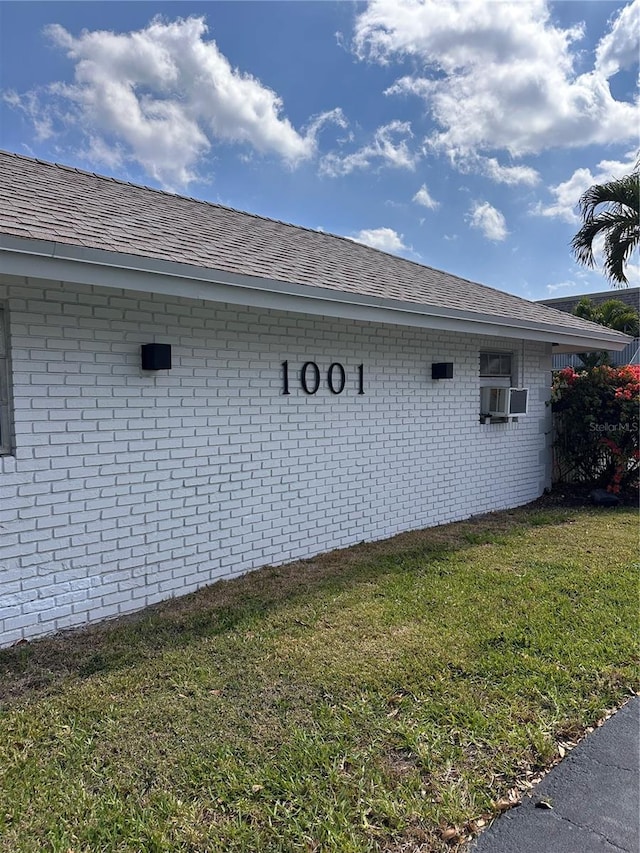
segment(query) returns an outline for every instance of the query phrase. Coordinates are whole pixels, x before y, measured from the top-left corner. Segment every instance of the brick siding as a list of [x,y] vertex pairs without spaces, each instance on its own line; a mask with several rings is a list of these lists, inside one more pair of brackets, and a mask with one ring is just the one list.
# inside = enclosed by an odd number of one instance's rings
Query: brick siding
[[[0,297],[9,312],[16,455],[0,457],[0,646],[123,613],[259,567],[306,557],[328,550],[528,502],[538,496],[550,480],[548,387],[551,361],[549,344],[526,342],[522,364],[522,342],[233,307],[187,299],[6,278],[0,280]],[[479,424],[479,349],[511,349],[530,393],[530,415],[505,424]],[[140,370],[140,345],[152,341],[172,344],[173,369],[150,374]],[[323,373],[319,393],[309,396],[300,389],[299,370],[304,361],[316,361]],[[325,375],[331,362],[341,362],[348,376],[343,394],[330,394]],[[453,361],[454,379],[432,381],[431,362]],[[289,361],[291,394],[282,395],[282,361]],[[364,364],[364,395],[357,394],[357,365]]]

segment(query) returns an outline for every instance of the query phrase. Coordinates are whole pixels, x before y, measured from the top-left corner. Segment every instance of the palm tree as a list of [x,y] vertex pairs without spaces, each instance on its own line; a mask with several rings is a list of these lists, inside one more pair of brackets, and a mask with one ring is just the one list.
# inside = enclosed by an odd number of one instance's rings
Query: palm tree
[[[599,304],[594,303],[590,298],[585,296],[580,299],[572,313],[577,316],[609,328],[623,332],[633,337],[639,337],[639,313],[633,307],[618,299],[609,299]],[[578,357],[586,369],[610,363],[609,353],[605,350],[587,353],[577,353]]]
[[600,304],[599,309],[600,319],[596,321],[609,328],[620,331],[634,337],[639,337],[639,317],[638,313],[632,306],[628,305],[617,299],[610,299]]
[[598,304],[586,296],[577,303],[572,313],[576,316],[592,321],[608,328],[623,332],[633,337],[638,337],[639,331],[639,315],[636,309],[619,299],[612,298]]
[[583,221],[582,226],[571,242],[571,246],[577,261],[591,268],[596,265],[593,247],[596,237],[604,235],[604,273],[615,288],[629,285],[624,269],[640,238],[640,158],[633,172],[621,178],[590,187],[580,198],[579,208]]

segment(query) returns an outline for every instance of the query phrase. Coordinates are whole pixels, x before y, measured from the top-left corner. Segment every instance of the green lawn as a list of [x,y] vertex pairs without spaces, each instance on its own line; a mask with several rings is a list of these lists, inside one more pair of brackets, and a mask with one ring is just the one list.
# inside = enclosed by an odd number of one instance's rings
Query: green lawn
[[365,545],[280,568],[268,568],[123,620],[0,652],[0,851],[25,851],[218,851],[334,853],[452,850],[458,828],[464,836],[472,819],[495,813],[510,790],[556,759],[559,744],[570,742],[638,687],[637,516],[632,510],[601,511],[524,508]]

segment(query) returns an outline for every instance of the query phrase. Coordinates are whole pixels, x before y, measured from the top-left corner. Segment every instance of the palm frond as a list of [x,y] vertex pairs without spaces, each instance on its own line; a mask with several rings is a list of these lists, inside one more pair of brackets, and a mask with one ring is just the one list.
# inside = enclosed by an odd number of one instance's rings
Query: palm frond
[[614,286],[623,286],[628,284],[625,268],[631,255],[640,242],[640,172],[636,169],[632,174],[605,183],[592,186],[580,197],[579,208],[584,223],[571,242],[571,248],[578,262],[589,267],[594,267],[596,263],[593,246],[595,241],[601,234],[604,238],[604,272]]
[[604,272],[610,280],[622,284],[629,284],[625,272],[625,266],[639,239],[638,227],[630,230],[626,223],[622,222],[607,230],[604,247]]
[[593,244],[596,238],[611,225],[607,218],[588,219],[571,241],[571,246],[577,260],[584,265],[591,267],[595,267],[595,259],[593,251]]
[[578,206],[583,219],[592,218],[599,206],[605,204],[628,208],[637,217],[640,213],[640,173],[633,173],[620,179],[601,184],[594,185],[584,192],[580,199]]

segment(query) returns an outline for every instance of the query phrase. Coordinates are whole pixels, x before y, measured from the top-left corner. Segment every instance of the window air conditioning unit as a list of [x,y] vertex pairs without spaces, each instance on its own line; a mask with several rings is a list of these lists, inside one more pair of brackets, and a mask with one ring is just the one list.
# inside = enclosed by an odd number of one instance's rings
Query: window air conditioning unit
[[493,417],[510,417],[528,414],[528,389],[522,389],[503,387],[482,387],[481,392],[481,414]]

